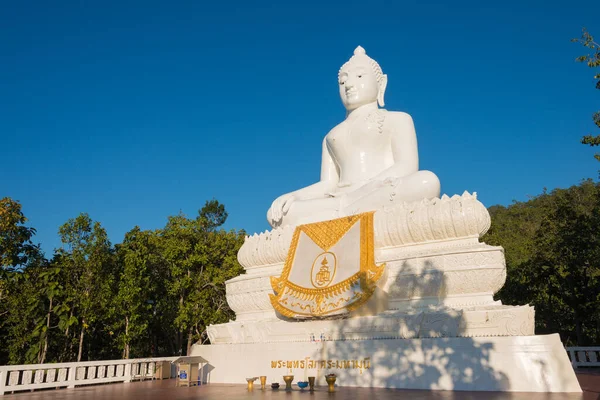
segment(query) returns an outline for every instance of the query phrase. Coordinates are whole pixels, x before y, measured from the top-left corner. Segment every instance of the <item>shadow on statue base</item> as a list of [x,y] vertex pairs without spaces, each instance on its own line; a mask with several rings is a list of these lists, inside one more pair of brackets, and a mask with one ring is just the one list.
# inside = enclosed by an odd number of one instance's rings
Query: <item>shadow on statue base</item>
[[558,334],[553,335],[465,338],[387,339],[321,341],[203,345],[193,345],[192,356],[201,356],[209,362],[202,380],[209,383],[244,384],[249,376],[267,375],[268,382],[282,382],[282,375],[293,375],[298,379],[315,375],[318,386],[326,386],[325,376],[334,372],[337,376],[337,384],[341,386],[439,390],[545,392],[582,392]]

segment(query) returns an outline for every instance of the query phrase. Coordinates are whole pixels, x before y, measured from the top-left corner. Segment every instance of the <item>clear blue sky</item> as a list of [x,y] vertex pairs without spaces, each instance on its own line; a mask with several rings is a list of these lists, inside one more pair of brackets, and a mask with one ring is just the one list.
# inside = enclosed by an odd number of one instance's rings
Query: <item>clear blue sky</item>
[[476,191],[484,205],[505,204],[541,193],[543,188],[567,187],[587,177],[597,177],[600,164],[592,158],[593,150],[578,143],[582,134],[595,133],[590,115],[600,108],[600,93],[594,89],[593,71],[573,61],[583,50],[568,39],[579,36],[583,25],[600,38],[600,1],[343,1],[264,2],[247,0],[238,2],[198,1],[5,1],[0,8],[0,195],[19,200],[47,254],[60,245],[56,230],[65,221],[85,211],[107,229],[113,244],[121,241],[125,232],[137,225],[146,230],[163,227],[167,217],[182,211],[191,216],[213,197],[225,204],[230,216],[225,228],[242,228],[252,232],[268,229],[265,214],[274,197],[318,180],[322,137],[345,116],[337,92],[337,70],[361,44],[389,76],[386,108],[411,113],[416,124],[422,169],[433,170],[440,177],[444,194]]

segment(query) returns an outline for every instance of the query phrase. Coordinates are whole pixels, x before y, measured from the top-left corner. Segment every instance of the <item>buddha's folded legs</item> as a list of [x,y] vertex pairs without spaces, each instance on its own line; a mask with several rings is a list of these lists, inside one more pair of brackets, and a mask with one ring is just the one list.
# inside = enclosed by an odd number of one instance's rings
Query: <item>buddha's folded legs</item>
[[410,202],[439,197],[440,193],[440,182],[436,175],[429,171],[419,171],[411,175],[400,178],[390,178],[383,181],[374,180],[351,192],[337,195],[306,200],[298,200],[293,202],[289,210],[283,217],[280,226],[290,225],[295,226],[315,222],[334,219],[339,217],[377,210],[387,206],[403,202]]
[[440,196],[440,182],[436,175],[429,171],[419,171],[411,175],[400,178],[389,178],[383,181],[373,181],[358,189],[342,197],[341,204],[340,216],[351,215],[380,209],[384,207],[404,202],[412,202],[427,199],[435,198]]

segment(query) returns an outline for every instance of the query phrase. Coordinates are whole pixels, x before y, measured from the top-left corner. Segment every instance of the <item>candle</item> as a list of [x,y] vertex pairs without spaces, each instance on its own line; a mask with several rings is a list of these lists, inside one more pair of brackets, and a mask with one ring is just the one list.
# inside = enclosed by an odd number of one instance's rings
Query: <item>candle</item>
[[304,376],[304,380],[306,383],[307,379],[307,375],[308,361],[309,357],[306,357],[305,360]]

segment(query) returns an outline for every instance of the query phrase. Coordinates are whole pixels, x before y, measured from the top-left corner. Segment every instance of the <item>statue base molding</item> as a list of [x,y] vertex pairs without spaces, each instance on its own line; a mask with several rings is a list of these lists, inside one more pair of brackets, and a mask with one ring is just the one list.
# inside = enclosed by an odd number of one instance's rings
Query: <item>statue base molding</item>
[[[377,265],[386,264],[385,272],[377,284],[380,290],[379,304],[374,308],[358,308],[365,315],[374,315],[387,310],[405,312],[434,308],[451,308],[458,309],[497,305],[492,296],[505,284],[506,270],[503,248],[479,243],[479,238],[490,226],[489,213],[476,196],[466,192],[462,195],[402,204],[376,211],[373,216],[374,248],[375,261]],[[295,227],[284,227],[248,237],[238,253],[238,259],[247,272],[226,282],[227,302],[236,315],[237,322],[279,318],[269,298],[273,294],[272,279],[281,275],[294,233]],[[214,344],[211,330],[209,326],[209,335]]]
[[505,306],[500,304],[459,309],[443,308],[407,312],[395,311],[387,311],[371,316],[357,316],[346,318],[305,321],[288,321],[276,318],[253,321],[237,321],[210,326],[208,332],[212,344],[266,343],[273,342],[310,342],[318,339],[331,340],[369,340],[382,338],[391,339],[427,338],[444,337],[485,337],[508,336],[534,336],[534,309],[530,306]]
[[279,382],[283,375],[294,375],[298,379],[308,376],[315,376],[318,385],[325,386],[325,375],[335,372],[339,386],[435,390],[537,392],[581,392],[580,386],[558,335],[493,337],[400,339],[346,340],[263,343],[193,345],[191,356],[201,356],[209,363],[202,368],[202,381],[209,383],[243,384],[247,376],[266,375],[268,381]]
[[[373,302],[361,312],[373,315],[386,310],[404,312],[444,308],[458,309],[498,305],[493,299],[493,294],[501,288],[506,278],[506,270],[503,249],[477,242],[477,238],[431,243],[406,247],[388,247],[375,250],[377,263],[386,263],[386,271],[379,283],[379,304],[373,309]],[[228,304],[236,314],[236,321],[258,321],[278,318],[268,296],[273,293],[271,277],[281,274],[283,262],[251,270],[226,282],[227,298]],[[208,334],[213,338],[210,325]]]

